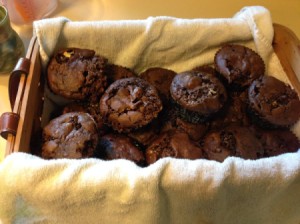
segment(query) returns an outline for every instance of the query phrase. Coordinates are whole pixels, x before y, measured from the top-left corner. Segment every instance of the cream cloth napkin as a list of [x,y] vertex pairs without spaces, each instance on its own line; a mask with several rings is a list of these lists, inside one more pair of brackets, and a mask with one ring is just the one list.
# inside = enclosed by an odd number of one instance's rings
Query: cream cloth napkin
[[[14,153],[7,157],[0,166],[0,218],[3,223],[61,223],[65,224],[86,223],[153,223],[248,224],[258,223],[269,224],[300,224],[300,151],[296,153],[289,153],[274,157],[252,161],[231,157],[221,163],[201,159],[193,161],[181,159],[164,158],[144,169],[127,160],[104,161],[97,159],[89,159],[75,160],[63,159],[47,161],[25,153]],[[282,80],[288,81],[278,60],[272,49],[273,30],[271,17],[269,11],[261,6],[244,8],[231,18],[207,19],[183,19],[167,17],[152,17],[145,20],[81,22],[71,22],[65,18],[47,19],[35,22],[34,29],[39,41],[41,58],[45,68],[53,52],[61,47],[78,47],[95,49],[97,53],[107,57],[111,62],[133,68],[137,73],[151,66],[160,66],[179,72],[201,65],[212,63],[214,54],[221,44],[231,42],[244,44],[256,50],[262,57],[267,67],[267,73],[276,76]],[[295,131],[300,131],[296,126]]]

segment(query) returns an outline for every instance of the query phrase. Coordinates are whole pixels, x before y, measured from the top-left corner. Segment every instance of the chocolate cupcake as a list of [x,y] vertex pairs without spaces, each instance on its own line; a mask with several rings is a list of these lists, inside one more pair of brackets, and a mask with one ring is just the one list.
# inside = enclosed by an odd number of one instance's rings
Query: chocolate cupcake
[[91,102],[98,102],[102,94],[107,86],[107,79],[104,73],[106,64],[107,64],[107,59],[103,57],[95,55],[95,51],[86,49],[72,48],[68,48],[66,49],[62,49],[57,52],[51,60],[47,68],[47,75],[48,85],[51,90],[56,94],[64,97],[69,99],[80,100],[87,100],[87,99]]
[[288,85],[272,76],[263,76],[253,82],[249,88],[248,94],[250,114],[252,115],[254,122],[260,126],[265,128],[269,128],[288,127],[294,124],[299,120],[300,116],[300,101],[298,96],[296,92]]
[[200,66],[197,66],[192,69],[193,71],[202,72],[213,74],[216,76],[218,75],[218,74],[214,67],[213,67],[209,65],[204,65]]
[[150,145],[154,139],[158,137],[162,123],[161,119],[159,118],[155,118],[154,120],[147,125],[143,127],[139,128],[128,133],[127,135],[133,139],[137,142],[144,147],[146,147]]
[[144,126],[148,124],[157,117],[159,113],[162,109],[162,103],[157,92],[156,88],[144,80],[136,77],[127,78],[118,80],[113,83],[107,88],[100,101],[100,112],[106,124],[112,127],[115,131],[120,132],[128,132]]
[[242,126],[250,126],[251,124],[251,120],[248,115],[247,111],[248,103],[248,91],[245,91],[241,92],[229,92],[228,99],[227,103],[225,105],[211,121],[210,124],[210,128],[213,129],[220,129],[230,125],[234,124]]
[[229,135],[225,132],[214,130],[215,131],[211,131],[204,137],[202,145],[203,147],[203,151],[206,156],[207,159],[211,160],[215,160],[221,162],[225,160],[228,157],[233,155],[234,146],[234,142],[235,142],[232,136],[233,135]]
[[191,140],[198,142],[205,134],[208,129],[210,125],[209,122],[197,123],[192,123],[185,120],[179,117],[176,113],[176,111],[171,109],[167,115],[164,119],[164,123],[163,123],[161,128],[161,132],[166,132],[172,130],[179,130],[179,131],[187,133]]
[[137,76],[135,72],[129,68],[122,66],[114,64],[108,64],[106,67],[105,74],[107,75],[108,83],[110,84],[117,80],[125,78],[134,77],[136,77]]
[[162,100],[164,104],[166,103],[168,102],[165,102],[170,100],[170,86],[172,81],[176,74],[177,73],[171,70],[159,67],[153,67],[146,70],[139,75],[139,77],[147,81],[155,87],[159,93]]
[[206,133],[209,127],[209,122],[202,123],[196,124],[191,123],[184,120],[178,117],[177,119],[176,117],[176,125],[177,129],[186,133],[187,133],[191,140],[195,141],[199,141]]
[[99,103],[97,104],[92,104],[88,102],[72,102],[72,103],[65,105],[62,110],[62,114],[68,113],[71,112],[83,112],[88,113],[92,116],[96,123],[99,136],[101,136],[108,132],[109,128],[107,125],[105,125],[101,116],[100,111]]
[[260,141],[256,137],[251,131],[250,129],[240,126],[232,125],[227,127],[220,130],[214,130],[209,132],[203,139],[202,146],[207,158],[211,160],[215,160],[220,162],[224,161],[227,157],[231,156],[235,156],[240,157],[246,159],[256,159],[260,157],[263,153],[263,148]]
[[194,160],[197,159],[202,158],[202,150],[196,143],[192,141],[186,133],[172,130],[172,131],[165,132],[161,133],[159,137],[153,141],[151,145],[147,148],[145,154],[147,163],[152,164],[158,160],[165,157],[182,158]]
[[43,130],[43,134],[42,157],[47,159],[58,158],[73,158],[75,159],[91,157],[94,153],[94,149],[95,150],[98,143],[98,137],[96,124],[94,120],[88,113],[78,112],[70,112],[62,115],[52,120],[45,126]]
[[243,89],[247,87],[256,79],[263,75],[265,71],[265,67],[264,63],[262,59],[256,52],[249,48],[241,45],[227,44],[220,48],[217,52],[214,59],[215,68],[228,83],[232,87],[239,89]]
[[107,160],[124,159],[126,159],[134,162],[138,165],[143,166],[145,165],[145,157],[143,153],[139,147],[132,139],[125,135],[121,134],[108,134],[101,137],[95,155],[96,157]]
[[170,91],[175,107],[182,118],[189,122],[194,123],[200,123],[206,120],[221,109],[225,103],[227,99],[227,93],[225,88],[219,79],[210,73],[193,71],[187,71],[176,75],[173,80],[170,87]]
[[262,143],[264,150],[264,157],[268,157],[275,156],[285,153],[298,151],[299,148],[300,150],[300,142],[293,132],[288,129],[268,130],[257,130],[256,128],[256,132],[258,137]]

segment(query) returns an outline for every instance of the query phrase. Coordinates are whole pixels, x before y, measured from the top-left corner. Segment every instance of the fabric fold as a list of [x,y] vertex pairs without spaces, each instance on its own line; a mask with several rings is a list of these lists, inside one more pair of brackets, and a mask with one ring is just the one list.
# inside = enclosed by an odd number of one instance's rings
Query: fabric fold
[[[286,154],[270,159],[262,159],[255,161],[247,161],[237,158],[228,158],[222,163],[203,160],[191,161],[179,159],[165,158],[146,168],[140,168],[130,161],[120,160],[107,162],[95,159],[71,160],[54,160],[48,161],[23,153],[15,153],[7,157],[0,168],[1,183],[0,202],[1,208],[9,209],[6,211],[1,209],[0,216],[4,223],[14,223],[16,216],[21,220],[43,217],[49,223],[99,223],[99,219],[104,223],[142,223],[191,223],[204,221],[210,223],[290,223],[286,219],[299,220],[299,204],[300,152]],[[280,208],[288,210],[284,213],[273,214],[272,210],[279,210]],[[10,213],[16,209],[16,201],[20,207],[17,213]],[[19,177],[17,186],[15,176]],[[15,166],[21,162],[23,166]],[[13,171],[8,173],[7,169]]]
[[241,43],[256,50],[262,57],[267,65],[272,54],[274,54],[272,49],[273,29],[271,17],[269,11],[262,7],[259,6],[255,7],[245,7],[241,11],[231,18],[201,19],[203,18],[185,19],[164,16],[156,17],[150,17],[144,20],[99,21],[89,22],[85,21],[77,22],[70,21],[65,18],[61,18],[37,21],[34,24],[34,29],[39,39],[42,62],[45,68],[53,52],[62,47],[78,47],[94,49],[97,53],[108,58],[111,62],[132,68],[138,73],[151,66],[160,66],[179,72],[201,65],[212,63],[216,50],[223,44],[230,42]]

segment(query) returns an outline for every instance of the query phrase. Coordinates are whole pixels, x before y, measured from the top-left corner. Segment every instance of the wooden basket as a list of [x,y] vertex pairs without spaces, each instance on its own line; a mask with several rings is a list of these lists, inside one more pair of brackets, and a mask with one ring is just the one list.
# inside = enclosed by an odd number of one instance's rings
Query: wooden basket
[[[32,153],[31,147],[31,143],[35,141],[36,137],[35,133],[39,133],[41,129],[41,120],[44,97],[43,98],[44,92],[44,75],[42,72],[41,64],[39,56],[39,46],[35,36],[33,37],[30,43],[26,57],[26,59],[22,59],[19,65],[17,65],[10,78],[9,89],[9,93],[12,108],[12,112],[2,114],[0,122],[1,135],[7,139],[7,143],[5,151],[5,156],[6,156],[14,152],[23,152]],[[300,96],[300,83],[298,77],[300,77],[300,41],[292,31],[286,27],[278,24],[274,24],[274,34],[273,47],[290,81],[297,92]],[[24,60],[28,63],[29,66],[23,66]],[[4,121],[8,119],[10,122]]]

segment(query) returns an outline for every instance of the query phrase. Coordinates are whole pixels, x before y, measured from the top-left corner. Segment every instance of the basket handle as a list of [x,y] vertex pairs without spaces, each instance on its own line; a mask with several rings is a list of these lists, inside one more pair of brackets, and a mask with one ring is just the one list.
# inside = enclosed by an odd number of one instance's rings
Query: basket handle
[[11,134],[15,136],[17,131],[18,123],[20,117],[19,116],[17,113],[9,112],[5,112],[7,113],[3,113],[0,118],[0,133],[2,138],[7,139],[8,135]]
[[19,91],[23,92],[20,94],[23,95],[24,86],[20,87],[19,83],[21,79],[26,80],[26,77],[29,72],[30,64],[30,59],[24,58],[20,58],[17,63],[14,69],[11,73],[9,79],[9,86],[8,86],[10,105],[11,103],[12,112],[7,112],[2,114],[0,118],[0,133],[1,137],[7,139],[8,135],[11,134],[15,136],[17,131],[18,124],[20,116],[19,117],[18,109],[15,109],[14,107],[16,100],[18,92]]
[[20,79],[22,75],[23,75],[27,76],[29,72],[30,66],[30,59],[22,57],[22,58],[19,59],[16,65],[9,78],[9,84],[8,88],[9,94],[9,98],[12,110],[15,104],[15,102],[19,86]]

